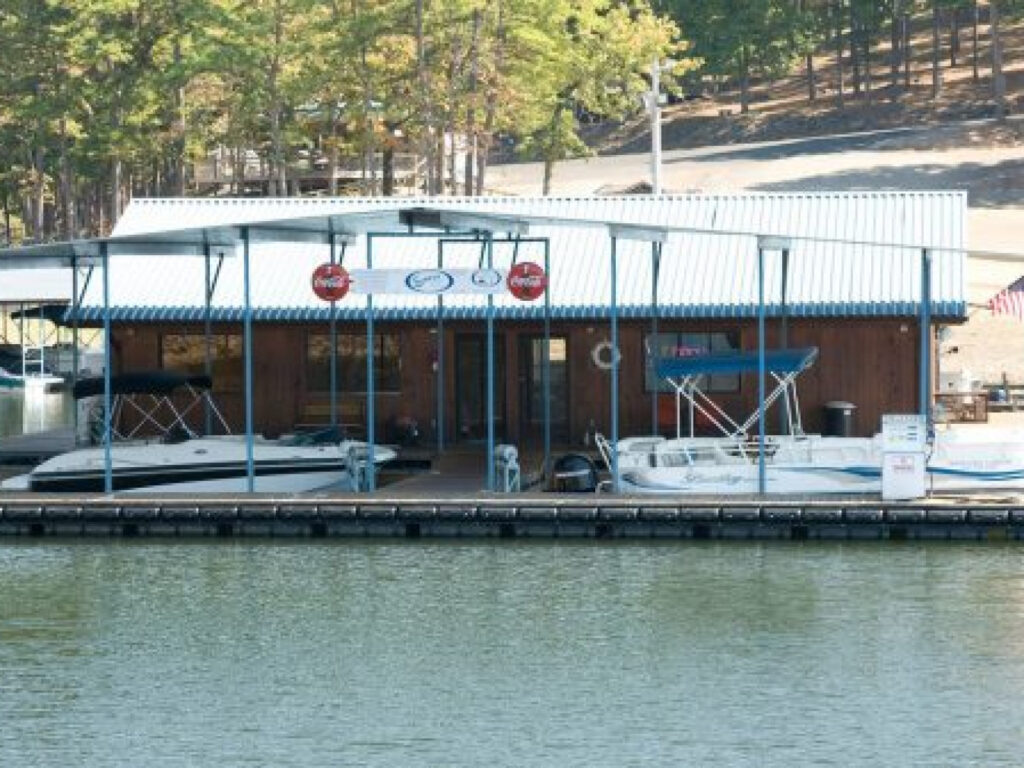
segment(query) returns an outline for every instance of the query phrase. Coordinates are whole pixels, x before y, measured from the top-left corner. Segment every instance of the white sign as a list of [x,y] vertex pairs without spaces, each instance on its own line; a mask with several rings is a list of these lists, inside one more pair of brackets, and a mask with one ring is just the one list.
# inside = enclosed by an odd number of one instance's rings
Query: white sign
[[927,440],[927,421],[925,416],[918,414],[884,414],[882,418],[882,424],[883,452],[907,452],[924,451]]
[[349,271],[351,293],[364,294],[410,294],[428,296],[455,294],[498,294],[506,292],[505,272],[494,269],[445,269],[428,268],[415,270],[393,269],[355,269]]

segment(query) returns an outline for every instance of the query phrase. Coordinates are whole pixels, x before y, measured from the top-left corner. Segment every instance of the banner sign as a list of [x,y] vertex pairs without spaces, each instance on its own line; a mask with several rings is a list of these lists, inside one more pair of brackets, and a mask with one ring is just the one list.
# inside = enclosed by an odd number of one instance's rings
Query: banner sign
[[502,294],[508,291],[519,300],[532,301],[544,294],[547,286],[546,275],[541,267],[531,262],[523,262],[514,265],[510,270],[457,268],[445,269],[355,269],[348,271],[337,265],[323,264],[314,271],[312,281],[313,291],[324,301],[338,301],[347,294],[397,294],[431,296],[458,294]]
[[498,294],[505,292],[505,276],[501,271],[492,269],[425,269],[413,270],[391,269],[351,270],[352,292],[362,294],[409,294],[431,296],[454,294]]

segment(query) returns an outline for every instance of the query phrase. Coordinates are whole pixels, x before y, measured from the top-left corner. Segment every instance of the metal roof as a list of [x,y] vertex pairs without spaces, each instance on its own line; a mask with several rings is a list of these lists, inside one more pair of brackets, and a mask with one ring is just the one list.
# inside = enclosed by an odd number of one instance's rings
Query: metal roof
[[65,269],[54,269],[36,269],[6,270],[0,273],[0,303],[9,303],[70,302],[72,295],[72,287],[71,272]]
[[[326,320],[330,309],[313,295],[308,284],[313,267],[329,258],[325,232],[346,233],[344,265],[357,269],[366,266],[366,231],[401,231],[412,216],[421,224],[530,233],[529,237],[550,237],[550,296],[554,318],[600,318],[610,315],[609,231],[626,238],[617,242],[619,312],[624,317],[648,317],[651,297],[651,244],[643,240],[664,239],[659,282],[659,306],[663,317],[751,317],[757,312],[757,235],[791,238],[787,307],[793,316],[907,316],[919,313],[921,247],[933,249],[932,312],[949,318],[966,315],[965,244],[966,195],[961,192],[860,192],[844,193],[695,195],[614,197],[250,199],[238,200],[172,199],[135,200],[127,209],[110,240],[125,250],[155,240],[194,245],[198,236],[213,231],[226,249],[237,242],[240,227],[251,227],[252,304],[256,320]],[[111,259],[112,318],[123,321],[187,321],[203,319],[204,263],[156,255]],[[438,245],[430,238],[374,238],[373,267],[436,267]],[[214,320],[239,320],[242,315],[242,259],[226,259],[214,298]],[[376,319],[428,319],[437,316],[435,297],[375,296]],[[498,239],[494,248],[495,267],[508,266],[516,249],[518,259],[542,262],[542,245]],[[445,297],[446,318],[483,318],[487,299],[475,296]],[[445,245],[444,266],[477,266],[483,250],[477,242]],[[771,314],[780,311],[780,257],[775,252],[766,254],[766,301]],[[498,318],[541,317],[543,302],[524,304],[506,295],[494,301]],[[82,310],[83,319],[99,320],[103,312],[99,281],[91,281]],[[339,319],[364,319],[366,297],[351,295],[338,304]]]

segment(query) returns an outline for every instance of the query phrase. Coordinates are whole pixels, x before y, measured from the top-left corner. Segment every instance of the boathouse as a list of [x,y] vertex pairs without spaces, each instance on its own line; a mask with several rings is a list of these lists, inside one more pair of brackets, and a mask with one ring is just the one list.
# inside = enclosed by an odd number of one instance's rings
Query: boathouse
[[[116,227],[114,236],[225,228],[278,222],[284,231],[292,220],[344,221],[344,217],[377,215],[393,237],[375,235],[368,255],[366,227],[342,237],[335,256],[347,269],[383,268],[416,270],[482,266],[488,245],[494,267],[506,269],[514,262],[547,263],[548,300],[524,302],[507,295],[494,299],[494,424],[498,439],[524,446],[538,440],[545,413],[541,384],[545,333],[550,337],[550,424],[555,445],[578,446],[610,427],[610,360],[618,358],[618,428],[622,435],[676,430],[675,398],[653,373],[652,358],[702,352],[758,349],[759,258],[763,258],[767,345],[818,348],[817,362],[797,381],[806,431],[821,431],[826,404],[839,400],[854,404],[853,433],[867,435],[878,430],[881,413],[919,411],[921,368],[936,357],[920,355],[922,326],[931,337],[936,324],[963,322],[966,316],[966,196],[959,192],[860,192],[556,198],[302,199],[147,199],[132,201]],[[448,443],[480,441],[486,434],[485,296],[373,295],[349,295],[332,306],[313,295],[310,275],[331,256],[327,244],[266,236],[254,240],[250,250],[254,428],[274,435],[327,421],[330,395],[330,317],[336,320],[338,414],[351,432],[362,433],[367,418],[366,323],[371,310],[374,324],[375,418],[378,440],[415,440],[410,424],[428,445],[441,427]],[[124,256],[110,260],[109,299],[114,372],[160,369],[203,372],[209,335],[215,394],[230,424],[244,427],[242,260],[214,249],[206,259],[163,256]],[[705,387],[726,410],[739,416],[758,407],[757,376],[730,373],[708,379]],[[99,325],[105,308],[99,279],[85,282],[76,318],[84,325]],[[481,240],[469,214],[511,221],[494,240]],[[416,219],[418,209],[451,213],[445,221]],[[610,319],[617,316],[617,349],[611,349]],[[610,232],[618,267],[610,270]],[[923,282],[930,296],[922,308]]]

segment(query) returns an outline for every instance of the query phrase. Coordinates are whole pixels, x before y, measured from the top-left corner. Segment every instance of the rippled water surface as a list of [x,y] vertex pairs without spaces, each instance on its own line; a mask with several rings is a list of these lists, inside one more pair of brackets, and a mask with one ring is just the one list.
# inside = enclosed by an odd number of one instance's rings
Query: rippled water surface
[[644,545],[449,543],[218,543],[0,542],[0,766],[522,766],[706,765],[711,766],[1020,766],[1024,747],[1024,549],[1004,545],[696,544]]

